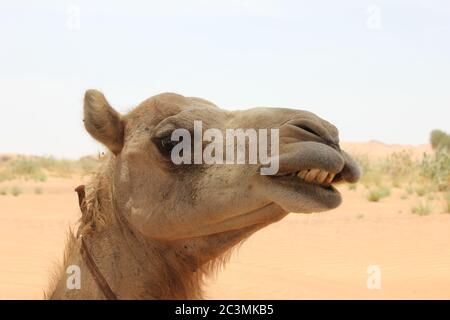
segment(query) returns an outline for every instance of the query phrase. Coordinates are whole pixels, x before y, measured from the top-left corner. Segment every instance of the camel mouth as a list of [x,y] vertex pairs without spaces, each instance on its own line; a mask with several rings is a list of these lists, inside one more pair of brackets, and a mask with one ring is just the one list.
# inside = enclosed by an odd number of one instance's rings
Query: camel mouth
[[281,177],[289,178],[298,179],[303,183],[309,184],[326,189],[332,191],[337,191],[332,185],[343,181],[341,173],[333,173],[323,169],[317,168],[310,169],[306,169],[290,173],[284,173],[274,176],[278,178]]
[[330,191],[336,192],[332,185],[344,181],[343,172],[347,164],[346,158],[341,151],[323,143],[309,142],[296,144],[298,149],[293,152],[289,152],[280,156],[279,161],[280,168],[277,174],[273,178],[278,179],[282,178],[287,179],[291,179],[300,183],[317,187]]
[[340,196],[340,193],[335,186],[343,181],[342,175],[340,173],[336,174],[330,173],[320,169],[310,169],[297,172],[275,176],[271,178],[282,187],[289,187],[302,193],[304,188],[320,194],[322,196],[327,195]]
[[295,144],[295,149],[280,155],[279,159],[280,169],[277,175],[266,177],[264,185],[266,187],[265,194],[268,198],[278,204],[285,210],[289,212],[308,213],[325,211],[337,208],[342,202],[342,196],[335,186],[344,182],[354,183],[359,180],[361,173],[360,169],[356,162],[346,153],[338,148],[334,148],[325,144],[314,142],[302,142]]
[[335,186],[338,183],[343,181],[340,173],[331,175],[325,171],[316,169],[311,169],[280,176],[273,176],[268,178],[268,189],[270,199],[276,203],[288,212],[303,213],[308,213],[325,211],[337,208],[342,202],[342,198],[341,194]]

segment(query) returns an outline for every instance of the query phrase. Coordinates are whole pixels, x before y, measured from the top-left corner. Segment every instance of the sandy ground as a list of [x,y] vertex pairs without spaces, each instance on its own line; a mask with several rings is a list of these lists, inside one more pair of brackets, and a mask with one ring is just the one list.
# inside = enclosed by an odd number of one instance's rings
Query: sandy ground
[[[310,215],[290,215],[286,219],[263,230],[245,243],[224,270],[208,287],[208,297],[228,299],[240,298],[263,299],[450,299],[450,215],[435,213],[428,216],[418,216],[410,213],[411,208],[418,200],[400,200],[401,190],[395,191],[393,196],[378,203],[370,203],[364,197],[367,191],[361,187],[359,191],[343,190],[345,202],[339,209],[326,213]],[[368,290],[367,283],[370,275],[368,271],[369,266],[379,266],[381,273],[381,290]]]
[[[430,216],[419,216],[411,214],[411,207],[417,203],[417,198],[401,199],[402,190],[394,190],[393,195],[377,203],[369,203],[365,197],[367,192],[361,185],[355,192],[343,187],[344,203],[340,208],[331,212],[311,215],[298,215],[292,214],[282,221],[259,232],[244,243],[234,254],[225,269],[207,283],[206,294],[209,299],[343,299],[388,299],[401,298],[450,299],[450,214],[441,214],[438,206]],[[18,196],[6,195],[0,196],[0,299],[40,299],[54,264],[61,256],[68,227],[78,218],[77,198],[72,188],[79,184],[79,180],[52,179],[44,183],[12,181],[8,185],[20,184],[25,192]],[[379,266],[381,273],[381,290],[371,290],[367,288],[368,273],[367,268],[372,265]],[[33,194],[37,185],[42,189],[42,194]]]

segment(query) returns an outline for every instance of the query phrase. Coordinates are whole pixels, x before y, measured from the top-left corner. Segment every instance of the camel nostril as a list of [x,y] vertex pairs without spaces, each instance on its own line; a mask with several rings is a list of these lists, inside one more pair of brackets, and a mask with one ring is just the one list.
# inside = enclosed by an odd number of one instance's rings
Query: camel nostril
[[320,141],[327,144],[335,149],[339,151],[339,141],[338,137],[329,131],[327,127],[320,123],[305,119],[301,119],[303,120],[298,120],[290,122],[289,125],[296,128],[299,133],[301,138],[308,140],[308,139],[316,141]]
[[320,134],[319,134],[313,129],[311,127],[304,124],[296,124],[295,126],[299,128],[316,136],[321,137]]

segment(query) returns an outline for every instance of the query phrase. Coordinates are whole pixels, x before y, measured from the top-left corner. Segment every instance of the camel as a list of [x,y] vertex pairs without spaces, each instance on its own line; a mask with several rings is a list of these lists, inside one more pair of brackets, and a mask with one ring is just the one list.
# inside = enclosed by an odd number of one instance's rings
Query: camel
[[[68,238],[62,265],[58,269],[46,294],[47,299],[201,299],[205,296],[202,287],[205,277],[219,269],[228,260],[231,250],[257,231],[282,219],[290,213],[308,213],[321,212],[338,207],[342,203],[341,195],[335,187],[337,183],[355,183],[361,175],[359,166],[346,152],[340,149],[338,131],[335,126],[310,112],[283,108],[258,108],[236,111],[223,110],[207,100],[170,93],[159,94],[146,100],[125,115],[120,114],[108,102],[103,94],[96,90],[87,90],[84,99],[84,125],[88,133],[109,150],[102,166],[85,189],[78,189],[82,214],[76,233],[71,231]],[[170,160],[170,152],[175,147],[170,135],[176,127],[191,130],[195,120],[201,120],[205,128],[275,128],[279,129],[279,169],[276,175],[260,175],[261,164],[226,164],[174,165]],[[69,266],[78,266],[80,271],[80,288],[69,288],[67,284]]]

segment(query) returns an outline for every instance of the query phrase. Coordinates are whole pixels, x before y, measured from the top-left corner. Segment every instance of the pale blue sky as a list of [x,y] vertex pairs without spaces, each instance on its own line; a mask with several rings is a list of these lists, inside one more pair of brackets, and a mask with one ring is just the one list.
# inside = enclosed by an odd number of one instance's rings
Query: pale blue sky
[[0,1],[0,153],[11,152],[74,157],[97,152],[100,148],[85,132],[82,125],[82,98],[85,88],[101,89],[119,111],[126,111],[147,97],[165,91],[206,98],[227,109],[267,106],[290,107],[312,111],[339,126],[342,140],[363,141],[374,139],[390,143],[418,144],[427,142],[429,131],[434,128],[450,129],[450,1],[401,1],[280,1],[252,0],[216,1],[210,0],[178,1]]

